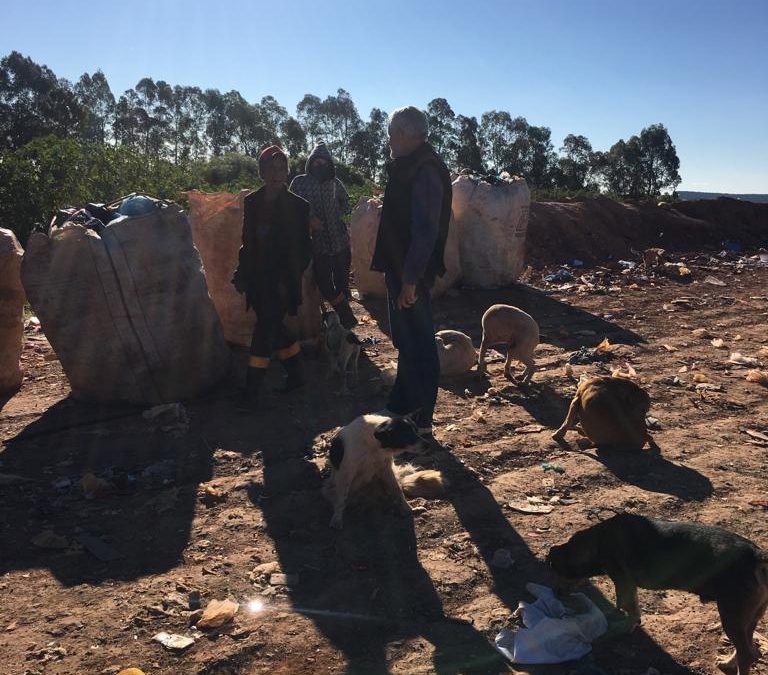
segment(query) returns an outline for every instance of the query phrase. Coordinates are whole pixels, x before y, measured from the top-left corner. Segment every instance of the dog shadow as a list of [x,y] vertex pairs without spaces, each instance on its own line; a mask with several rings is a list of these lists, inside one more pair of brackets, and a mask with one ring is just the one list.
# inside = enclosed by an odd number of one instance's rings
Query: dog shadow
[[646,450],[625,450],[609,448],[597,448],[590,451],[583,451],[584,454],[601,463],[620,480],[638,487],[645,491],[671,495],[683,501],[702,501],[714,494],[714,487],[708,478],[690,467],[667,460],[660,451]]

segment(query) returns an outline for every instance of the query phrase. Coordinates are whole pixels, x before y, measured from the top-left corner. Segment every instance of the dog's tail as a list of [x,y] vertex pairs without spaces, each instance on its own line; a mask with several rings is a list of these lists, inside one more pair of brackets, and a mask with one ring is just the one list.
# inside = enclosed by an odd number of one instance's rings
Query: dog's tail
[[397,465],[394,468],[397,479],[405,495],[410,498],[421,497],[429,499],[436,499],[444,496],[449,485],[448,481],[443,476],[441,472],[436,470],[418,470],[411,464]]

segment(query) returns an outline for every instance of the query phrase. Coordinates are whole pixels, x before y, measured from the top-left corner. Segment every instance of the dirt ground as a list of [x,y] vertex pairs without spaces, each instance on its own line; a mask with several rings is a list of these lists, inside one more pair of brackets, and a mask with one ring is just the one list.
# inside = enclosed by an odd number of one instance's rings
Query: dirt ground
[[[621,273],[619,266],[575,270],[576,282],[552,286],[535,272],[526,284],[499,291],[454,291],[435,303],[438,326],[464,330],[479,344],[481,315],[492,302],[512,303],[530,312],[542,325],[534,382],[525,390],[503,380],[501,356],[496,354],[487,380],[474,373],[440,386],[435,435],[443,447],[412,461],[441,469],[452,483],[445,500],[412,499],[414,518],[401,518],[379,506],[350,505],[342,532],[329,530],[330,508],[320,495],[324,440],[336,426],[385,405],[387,368],[396,355],[385,333],[382,303],[357,304],[361,336],[375,338],[362,359],[360,380],[350,396],[340,396],[321,359],[307,358],[310,386],[298,394],[269,396],[271,410],[248,418],[234,413],[235,380],[202,400],[184,402],[191,423],[161,427],[133,408],[95,406],[70,400],[68,383],[44,336],[29,327],[23,359],[27,377],[21,390],[3,404],[0,420],[0,648],[5,672],[15,674],[113,674],[132,665],[154,674],[499,673],[512,671],[490,645],[499,628],[513,624],[512,611],[528,596],[525,583],[552,581],[543,560],[549,547],[616,510],[721,525],[768,547],[765,508],[749,502],[768,499],[768,443],[746,431],[768,433],[768,389],[744,379],[749,369],[728,363],[732,351],[768,363],[768,266],[700,253],[677,256],[692,271],[693,283]],[[630,635],[618,634],[611,584],[599,577],[588,591],[609,613],[612,627],[585,659],[556,666],[514,666],[517,671],[557,675],[713,673],[716,659],[729,651],[714,606],[682,593],[641,591],[642,627]],[[549,439],[562,420],[579,376],[631,365],[651,394],[655,437],[662,454],[612,455],[578,447],[575,432],[568,433],[569,450]],[[189,625],[198,592],[202,603],[229,598],[242,604],[233,622],[218,631],[197,631]],[[616,346],[609,361],[565,367],[570,353],[606,339]],[[162,631],[196,638],[188,649],[175,653],[152,639]],[[532,498],[553,506],[549,514],[529,515],[512,510],[509,503]],[[505,547],[515,562],[508,568],[493,566],[494,554]],[[753,672],[768,674],[768,661],[762,659]],[[282,376],[277,367],[269,375],[273,385]]]

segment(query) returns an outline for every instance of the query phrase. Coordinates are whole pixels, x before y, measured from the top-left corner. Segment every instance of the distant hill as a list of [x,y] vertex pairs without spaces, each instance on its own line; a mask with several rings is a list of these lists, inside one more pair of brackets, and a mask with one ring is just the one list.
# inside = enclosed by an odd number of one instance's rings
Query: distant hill
[[768,194],[739,194],[717,193],[706,192],[686,191],[678,191],[677,193],[680,199],[685,200],[708,199],[715,199],[719,197],[727,197],[744,201],[748,201],[762,203],[768,203]]

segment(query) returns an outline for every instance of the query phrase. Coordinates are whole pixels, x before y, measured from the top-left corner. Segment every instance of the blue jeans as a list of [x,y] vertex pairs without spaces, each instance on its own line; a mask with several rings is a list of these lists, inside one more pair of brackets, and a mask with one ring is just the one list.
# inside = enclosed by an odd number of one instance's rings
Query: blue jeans
[[388,294],[388,307],[390,327],[393,343],[398,352],[398,363],[396,380],[390,393],[387,408],[395,414],[406,414],[420,409],[416,422],[419,427],[431,427],[436,402],[440,369],[437,349],[429,289],[420,284],[416,287],[417,297],[416,303],[410,308],[401,310],[396,306],[401,288],[401,281],[388,274],[385,278]]

